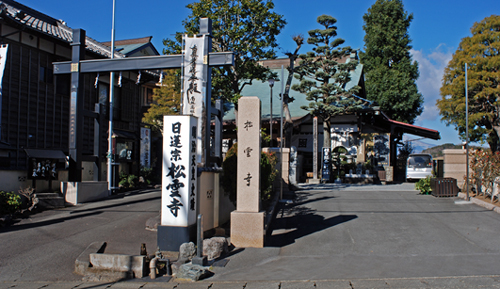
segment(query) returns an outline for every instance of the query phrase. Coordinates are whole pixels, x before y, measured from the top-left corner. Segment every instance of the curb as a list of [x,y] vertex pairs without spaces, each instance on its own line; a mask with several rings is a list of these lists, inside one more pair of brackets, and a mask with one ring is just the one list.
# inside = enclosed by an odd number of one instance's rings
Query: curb
[[101,241],[97,241],[92,243],[79,255],[75,261],[75,273],[76,273],[80,275],[86,275],[88,271],[91,266],[90,259],[90,254],[93,253],[102,253],[104,250],[106,246],[106,242]]
[[[471,197],[470,198],[471,203],[475,204],[484,208],[488,210],[490,210],[500,214],[500,207],[494,205],[478,199]],[[465,193],[458,193],[458,197],[464,199],[468,198],[467,197]]]

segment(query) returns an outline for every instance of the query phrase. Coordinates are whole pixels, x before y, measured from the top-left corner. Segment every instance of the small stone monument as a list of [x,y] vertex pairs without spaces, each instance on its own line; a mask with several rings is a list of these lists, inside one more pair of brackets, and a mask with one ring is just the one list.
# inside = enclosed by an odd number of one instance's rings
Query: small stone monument
[[292,185],[297,185],[297,177],[298,155],[297,148],[294,146],[293,145],[290,149],[290,161],[289,176],[289,180]]
[[231,243],[236,247],[251,247],[260,248],[264,246],[264,212],[260,211],[260,157],[261,153],[260,128],[261,105],[258,97],[242,97],[239,101],[239,107],[241,108],[238,113],[238,151],[237,174],[237,198],[236,211],[231,212]]

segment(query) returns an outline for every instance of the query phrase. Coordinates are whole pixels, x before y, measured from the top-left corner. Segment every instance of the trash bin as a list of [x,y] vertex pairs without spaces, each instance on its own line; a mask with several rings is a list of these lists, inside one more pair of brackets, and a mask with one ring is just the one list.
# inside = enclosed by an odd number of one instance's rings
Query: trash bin
[[431,187],[432,191],[431,194],[436,197],[455,197],[458,195],[458,191],[457,180],[453,178],[431,178]]

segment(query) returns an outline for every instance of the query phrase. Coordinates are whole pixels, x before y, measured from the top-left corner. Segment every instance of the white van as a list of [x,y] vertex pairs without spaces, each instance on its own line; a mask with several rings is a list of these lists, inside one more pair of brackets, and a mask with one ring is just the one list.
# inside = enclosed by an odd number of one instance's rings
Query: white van
[[432,175],[433,167],[433,162],[431,154],[410,154],[407,160],[406,175],[406,180],[413,180],[425,178]]

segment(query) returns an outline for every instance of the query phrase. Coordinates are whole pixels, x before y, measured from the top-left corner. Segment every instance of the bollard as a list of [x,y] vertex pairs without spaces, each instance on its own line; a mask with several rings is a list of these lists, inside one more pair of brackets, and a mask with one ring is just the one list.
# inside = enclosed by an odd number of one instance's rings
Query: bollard
[[203,266],[207,266],[207,260],[206,256],[203,256],[203,218],[202,214],[199,214],[197,220],[197,256],[192,259],[192,264]]
[[170,259],[167,259],[166,264],[166,273],[168,276],[172,276],[172,269]]

